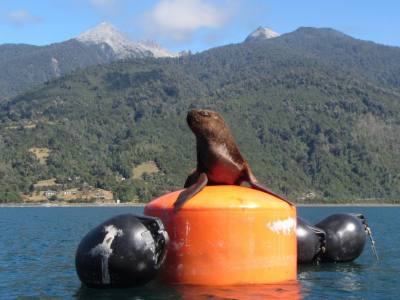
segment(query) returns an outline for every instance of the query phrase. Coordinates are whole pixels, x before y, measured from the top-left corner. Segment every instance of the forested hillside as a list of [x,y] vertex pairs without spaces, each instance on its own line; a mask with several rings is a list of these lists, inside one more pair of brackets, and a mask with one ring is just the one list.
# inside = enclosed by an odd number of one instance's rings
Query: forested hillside
[[110,48],[105,45],[104,49],[95,46],[85,45],[75,40],[70,40],[62,43],[53,44],[48,46],[16,45],[10,44],[0,45],[0,101],[10,96],[14,96],[21,92],[33,87],[46,81],[71,72],[77,69],[86,67],[92,65],[106,63],[115,60],[115,56]]
[[[220,112],[231,126],[242,153],[249,162],[258,178],[267,186],[295,200],[307,198],[334,200],[369,199],[400,199],[400,49],[357,40],[330,29],[301,28],[295,32],[264,41],[253,41],[217,48],[198,54],[179,58],[134,60],[89,68],[69,76],[60,78],[2,104],[0,112],[0,200],[5,201],[19,201],[22,193],[29,193],[37,181],[56,177],[57,182],[69,186],[91,185],[98,188],[111,189],[116,197],[125,201],[136,198],[145,201],[162,193],[182,186],[186,176],[195,165],[195,139],[185,122],[186,111],[194,107],[209,108]],[[156,166],[155,170],[138,174],[137,168],[150,163]],[[46,159],[39,160],[34,149],[46,149]]]
[[0,45],[0,102],[7,98],[17,95],[50,80],[89,66],[104,64],[123,59],[130,58],[173,56],[166,50],[154,43],[135,43],[126,38],[111,24],[104,22],[74,38],[63,42],[42,46],[36,46],[24,44],[6,44]]

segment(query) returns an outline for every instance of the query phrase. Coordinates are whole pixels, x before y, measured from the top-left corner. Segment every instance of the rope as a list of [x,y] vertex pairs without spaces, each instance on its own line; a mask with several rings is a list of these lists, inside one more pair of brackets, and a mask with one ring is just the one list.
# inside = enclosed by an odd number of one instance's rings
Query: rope
[[371,248],[373,253],[375,257],[377,262],[379,262],[379,257],[376,249],[375,242],[373,238],[372,231],[368,224],[364,215],[360,214],[355,214],[362,222],[364,224],[365,228],[365,230],[369,238],[371,244]]

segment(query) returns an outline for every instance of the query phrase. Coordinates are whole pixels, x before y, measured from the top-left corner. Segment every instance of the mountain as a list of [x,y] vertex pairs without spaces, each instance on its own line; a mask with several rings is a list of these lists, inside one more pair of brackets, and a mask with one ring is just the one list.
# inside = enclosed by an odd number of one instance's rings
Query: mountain
[[135,43],[128,39],[109,23],[102,23],[97,26],[81,34],[75,38],[66,41],[45,46],[36,46],[21,44],[6,44],[0,45],[0,101],[7,97],[14,96],[35,86],[52,79],[92,65],[109,63],[121,59],[151,57],[162,57],[175,56],[155,43]]
[[279,36],[279,34],[271,29],[270,28],[262,27],[258,27],[257,29],[250,34],[248,36],[245,40],[245,42],[257,41],[274,38]]
[[172,57],[176,55],[164,49],[154,42],[140,42],[136,43],[132,41],[119,32],[111,23],[103,22],[97,26],[81,34],[74,39],[84,44],[89,45],[110,46],[117,58],[122,59],[144,57]]
[[162,59],[147,58],[115,62],[108,65],[93,66],[68,76],[58,78],[2,104],[0,108],[0,199],[4,201],[17,201],[22,193],[33,193],[35,182],[55,178],[58,183],[70,187],[89,185],[113,191],[114,195],[124,201],[135,198],[147,200],[164,192],[182,187],[187,174],[196,166],[195,139],[185,123],[186,112],[193,107],[209,108],[220,112],[230,126],[243,155],[248,161],[258,179],[268,187],[295,200],[308,201],[314,199],[326,201],[369,199],[392,201],[400,200],[400,86],[400,49],[355,39],[331,29],[301,28],[293,32],[274,38],[219,47],[194,55]]

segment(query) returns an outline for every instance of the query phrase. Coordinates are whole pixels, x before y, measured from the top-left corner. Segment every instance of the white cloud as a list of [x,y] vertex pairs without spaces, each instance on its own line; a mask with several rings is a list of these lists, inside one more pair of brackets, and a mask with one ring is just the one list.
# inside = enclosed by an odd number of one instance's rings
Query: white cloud
[[177,41],[184,40],[191,36],[196,30],[203,28],[218,28],[224,25],[229,18],[229,9],[220,5],[212,4],[204,0],[160,0],[153,8],[152,10],[145,15],[144,21],[144,25],[146,29],[152,32],[152,34],[161,35],[171,38]]
[[113,7],[116,3],[116,0],[90,0],[91,5],[95,6],[94,7],[102,9],[109,8]]
[[19,26],[26,25],[39,22],[41,21],[41,18],[33,15],[29,12],[26,10],[21,9],[21,10],[12,11],[8,13],[7,12],[6,18],[11,24]]

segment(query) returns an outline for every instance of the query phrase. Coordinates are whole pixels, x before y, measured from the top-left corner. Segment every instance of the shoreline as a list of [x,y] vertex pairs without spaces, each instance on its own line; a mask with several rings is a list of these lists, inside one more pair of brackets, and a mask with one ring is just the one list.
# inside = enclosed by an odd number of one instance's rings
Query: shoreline
[[391,203],[316,203],[314,204],[296,204],[296,207],[400,207],[400,202],[399,204]]
[[[99,207],[107,207],[105,208],[114,207],[143,207],[148,203],[121,203],[117,204],[109,203],[77,203],[69,204],[37,203],[0,203],[0,208],[47,208],[70,207],[80,207],[84,208]],[[302,203],[300,204],[296,204],[296,207],[400,207],[400,202],[399,204],[389,203],[316,203],[308,204]]]
[[84,207],[82,208],[89,207],[143,207],[147,204],[145,203],[121,203],[117,204],[109,203],[74,203],[68,204],[62,203],[58,204],[48,203],[0,203],[0,208],[8,208],[6,207],[13,208],[41,208],[64,207]]

